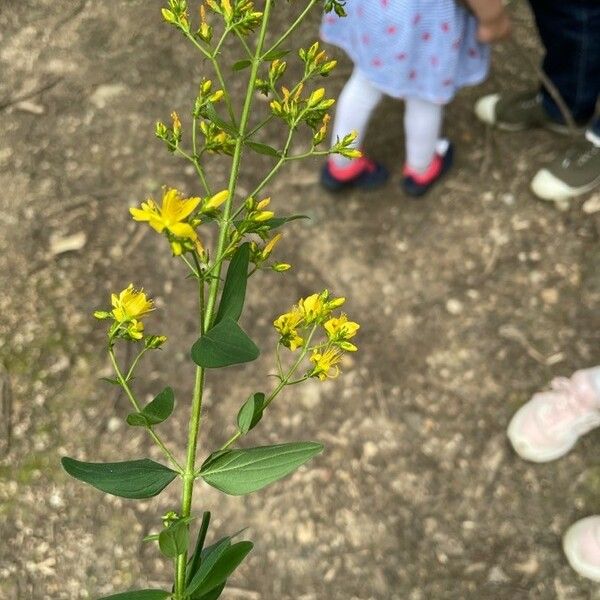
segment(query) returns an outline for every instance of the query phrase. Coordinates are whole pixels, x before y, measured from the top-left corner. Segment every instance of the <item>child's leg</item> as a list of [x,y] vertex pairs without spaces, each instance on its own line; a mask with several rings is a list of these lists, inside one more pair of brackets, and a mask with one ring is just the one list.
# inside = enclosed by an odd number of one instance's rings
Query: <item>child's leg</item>
[[451,167],[453,159],[453,149],[451,144],[448,140],[440,138],[444,106],[416,98],[407,98],[405,112],[406,161],[403,171],[404,176],[403,185],[405,192],[412,196],[420,196],[426,193],[447,171]]
[[416,98],[407,98],[405,102],[405,114],[404,119],[406,151],[406,162],[409,169],[418,173],[425,173],[435,158],[440,136],[443,116],[443,106],[438,104]]
[[[358,135],[353,145],[356,149],[361,147],[371,114],[381,99],[383,94],[375,88],[371,84],[356,67],[338,99],[332,134],[332,144],[352,131],[356,131]],[[336,165],[341,167],[349,165],[351,160],[338,155],[332,155],[332,159]]]

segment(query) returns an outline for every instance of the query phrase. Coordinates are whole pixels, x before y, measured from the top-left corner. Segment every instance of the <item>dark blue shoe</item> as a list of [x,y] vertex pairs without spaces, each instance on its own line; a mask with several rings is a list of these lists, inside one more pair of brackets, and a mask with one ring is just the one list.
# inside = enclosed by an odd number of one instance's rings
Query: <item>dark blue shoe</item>
[[409,195],[415,197],[421,197],[436,183],[440,180],[451,167],[453,163],[453,157],[454,151],[452,143],[448,143],[446,150],[443,154],[437,154],[428,169],[424,174],[414,174],[406,165],[404,171],[404,178],[402,184],[405,192]]
[[[323,167],[321,173],[320,183],[327,190],[331,192],[341,192],[356,188],[368,190],[376,188],[385,184],[389,178],[389,171],[382,165],[363,156],[355,160],[347,167],[337,167],[331,161],[327,161]],[[337,171],[344,174],[344,178],[336,177],[332,171]]]

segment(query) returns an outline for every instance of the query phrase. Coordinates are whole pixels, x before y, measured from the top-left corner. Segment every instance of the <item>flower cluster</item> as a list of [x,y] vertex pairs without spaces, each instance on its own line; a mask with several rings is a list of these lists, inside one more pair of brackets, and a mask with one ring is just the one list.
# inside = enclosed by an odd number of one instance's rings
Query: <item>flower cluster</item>
[[[305,377],[316,377],[322,380],[336,377],[340,374],[339,364],[345,352],[353,352],[358,349],[350,340],[355,336],[360,326],[351,320],[343,313],[333,317],[332,312],[344,304],[345,299],[332,297],[327,290],[318,294],[314,294],[302,299],[289,311],[279,316],[273,323],[280,336],[279,343],[293,351],[302,349],[305,354],[310,352],[309,360],[312,364]],[[314,337],[317,330],[321,330],[325,339],[315,342]]]
[[193,115],[196,118],[209,118],[211,105],[221,101],[224,97],[224,92],[221,88],[215,91],[212,88],[213,84],[211,80],[203,79],[200,84],[198,94],[195,100]]
[[308,50],[300,48],[299,52],[299,56],[305,67],[304,74],[305,78],[315,75],[328,76],[337,64],[336,60],[329,59],[324,51],[320,49],[319,42],[315,42]]
[[308,98],[303,98],[302,95],[304,88],[304,84],[299,84],[291,90],[284,86],[281,87],[281,93],[276,93],[276,98],[271,101],[270,106],[272,113],[283,120],[290,126],[295,127],[299,122],[304,121],[313,129],[320,126],[327,111],[336,101],[332,98],[325,98],[325,92],[324,88],[319,88],[312,92]]
[[134,220],[146,222],[157,232],[167,236],[174,256],[178,256],[186,252],[197,251],[201,256],[204,252],[202,244],[197,234],[196,229],[202,222],[200,215],[216,216],[218,207],[228,198],[228,191],[224,190],[210,197],[205,198],[195,197],[186,198],[177,190],[173,188],[165,188],[160,208],[152,198],[142,202],[140,208],[130,208],[130,212]]
[[[131,284],[118,294],[112,293],[111,298],[112,311],[95,311],[94,316],[98,319],[112,319],[113,323],[109,331],[109,339],[121,338],[134,341],[138,341],[144,338],[144,324],[141,319],[150,312],[154,310],[154,303],[147,296],[143,289],[136,289]],[[147,348],[158,348],[166,341],[166,337],[153,335],[147,337],[145,341]]]
[[253,3],[249,0],[238,0],[233,2],[230,0],[206,0],[206,3],[212,11],[223,16],[226,25],[233,30],[241,34],[246,35],[254,30],[260,25],[262,18],[262,12],[255,11]]

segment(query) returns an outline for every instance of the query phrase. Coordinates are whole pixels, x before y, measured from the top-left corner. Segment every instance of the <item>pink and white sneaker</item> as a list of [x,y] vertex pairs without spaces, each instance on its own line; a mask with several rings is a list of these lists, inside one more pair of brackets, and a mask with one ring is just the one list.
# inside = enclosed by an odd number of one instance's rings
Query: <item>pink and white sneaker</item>
[[580,437],[600,425],[600,367],[576,371],[570,378],[560,377],[553,380],[549,391],[537,393],[515,413],[508,427],[508,436],[515,450],[522,458],[535,462],[547,462],[563,456],[572,448]]
[[573,524],[567,531],[563,537],[563,550],[572,568],[579,574],[596,582],[600,582],[600,516],[592,516],[580,520]]

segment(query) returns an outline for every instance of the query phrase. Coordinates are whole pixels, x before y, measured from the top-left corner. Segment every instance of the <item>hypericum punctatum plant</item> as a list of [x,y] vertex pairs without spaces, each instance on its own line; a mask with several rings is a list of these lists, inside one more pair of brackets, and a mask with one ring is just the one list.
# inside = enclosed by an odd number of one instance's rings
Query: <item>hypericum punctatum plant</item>
[[[277,334],[275,384],[270,392],[254,392],[242,403],[236,418],[237,433],[198,462],[205,382],[212,370],[256,360],[260,350],[238,323],[243,310],[248,279],[259,269],[287,272],[291,265],[272,258],[282,234],[277,230],[300,215],[276,216],[262,190],[287,162],[336,152],[352,158],[360,153],[352,147],[353,133],[323,150],[333,100],[326,97],[324,88],[313,86],[313,81],[329,74],[336,65],[316,43],[297,54],[304,67],[300,81],[284,84],[288,53],[282,46],[318,1],[309,0],[294,21],[268,46],[266,40],[275,1],[267,0],[259,12],[249,0],[207,0],[198,7],[198,19],[191,19],[187,0],[169,0],[162,17],[192,43],[214,75],[202,79],[190,115],[190,127],[184,126],[177,112],[172,112],[170,125],[158,122],[155,133],[171,152],[191,162],[198,175],[199,195],[188,195],[176,189],[164,187],[160,202],[150,199],[129,210],[134,220],[145,223],[167,239],[173,257],[183,261],[197,285],[198,311],[198,338],[190,350],[196,373],[190,405],[181,407],[190,411],[186,451],[183,457],[161,436],[159,425],[171,416],[175,407],[174,391],[168,386],[145,406],[136,395],[133,376],[144,354],[162,349],[168,338],[147,332],[146,324],[156,306],[144,290],[131,284],[111,297],[111,307],[94,312],[95,318],[108,321],[107,350],[116,377],[111,381],[122,388],[133,409],[126,420],[130,426],[143,428],[163,453],[165,465],[146,458],[113,463],[83,462],[66,457],[61,461],[68,474],[109,494],[132,499],[153,498],[177,478],[181,483],[181,504],[162,516],[161,530],[148,538],[173,565],[173,583],[170,589],[129,591],[110,596],[112,600],[213,600],[220,596],[229,578],[253,547],[252,543],[229,535],[206,546],[211,513],[196,515],[192,512],[196,483],[201,481],[227,494],[240,495],[252,493],[288,475],[322,450],[321,443],[297,442],[267,446],[236,448],[236,442],[256,427],[283,389],[317,377],[320,381],[338,376],[343,353],[357,350],[353,340],[359,327],[339,310],[345,301],[325,290],[302,299],[273,323]],[[273,164],[251,193],[236,202],[238,179],[246,152],[271,156]],[[280,149],[260,142],[260,131],[278,118],[288,129]],[[213,154],[226,154],[231,160],[228,182],[214,182],[207,167]],[[237,106],[229,90],[226,76],[247,77],[247,86],[241,107]],[[291,154],[291,143],[300,126],[307,126],[313,135],[304,153]],[[236,37],[243,57],[227,66],[221,52],[227,38]],[[253,106],[257,91],[270,97],[267,114],[258,116]],[[124,366],[117,356],[124,343],[135,346],[134,359]],[[205,247],[202,230],[211,226],[218,230],[214,247]],[[342,0],[325,0],[325,9],[343,14]],[[192,525],[199,524],[194,542],[191,534]]]

